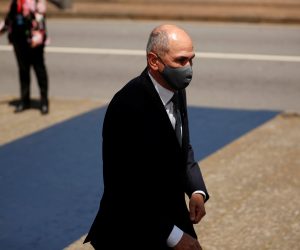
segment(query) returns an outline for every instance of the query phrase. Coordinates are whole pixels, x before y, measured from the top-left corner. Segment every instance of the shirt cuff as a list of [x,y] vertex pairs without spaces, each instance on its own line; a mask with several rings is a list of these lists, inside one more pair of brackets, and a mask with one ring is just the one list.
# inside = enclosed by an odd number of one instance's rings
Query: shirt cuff
[[194,191],[193,194],[196,193],[198,193],[204,196],[204,200],[206,200],[206,196],[205,192],[204,192],[200,190],[196,190],[198,191]]
[[174,226],[167,240],[167,243],[168,247],[172,247],[171,248],[177,245],[180,240],[181,239],[183,235],[183,231],[180,229],[175,225]]

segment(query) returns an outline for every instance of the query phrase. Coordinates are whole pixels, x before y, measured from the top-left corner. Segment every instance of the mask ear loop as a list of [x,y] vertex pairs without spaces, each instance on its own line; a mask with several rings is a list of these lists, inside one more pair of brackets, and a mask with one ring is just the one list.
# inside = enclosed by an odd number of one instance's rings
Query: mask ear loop
[[166,65],[161,58],[161,57],[156,54],[157,57],[161,62],[165,67]]

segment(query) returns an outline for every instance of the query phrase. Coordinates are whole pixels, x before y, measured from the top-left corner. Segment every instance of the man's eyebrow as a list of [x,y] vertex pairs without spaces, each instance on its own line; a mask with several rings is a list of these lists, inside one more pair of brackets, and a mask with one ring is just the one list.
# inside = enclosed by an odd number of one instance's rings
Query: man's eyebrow
[[185,56],[179,56],[175,59],[178,60],[185,60],[189,59],[190,60],[194,58],[195,56],[195,55],[194,53],[191,57]]

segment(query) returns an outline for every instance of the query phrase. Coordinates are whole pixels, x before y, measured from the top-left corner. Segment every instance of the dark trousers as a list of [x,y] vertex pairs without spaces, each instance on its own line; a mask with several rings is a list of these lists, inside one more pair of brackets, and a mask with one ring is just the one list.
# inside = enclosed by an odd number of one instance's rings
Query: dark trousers
[[[94,241],[91,241],[90,244],[92,245],[95,250],[107,250],[122,249],[126,249],[125,246],[122,245],[122,241],[118,242],[114,241],[115,240],[110,240],[110,243],[105,245],[106,244],[100,244]],[[135,250],[141,250],[139,249],[146,250],[169,250],[172,248],[166,247],[168,246],[162,247],[162,246],[154,248],[153,247],[149,248],[147,245],[147,242],[142,242],[139,244],[137,244],[133,246],[128,246],[127,245],[128,249]]]
[[14,43],[14,48],[15,54],[17,61],[19,73],[19,77],[21,94],[21,101],[25,103],[25,104],[29,104],[30,100],[30,72],[31,66],[33,67],[37,80],[40,89],[41,103],[48,105],[48,76],[44,58],[44,46],[39,46],[35,48],[31,48],[27,43]]

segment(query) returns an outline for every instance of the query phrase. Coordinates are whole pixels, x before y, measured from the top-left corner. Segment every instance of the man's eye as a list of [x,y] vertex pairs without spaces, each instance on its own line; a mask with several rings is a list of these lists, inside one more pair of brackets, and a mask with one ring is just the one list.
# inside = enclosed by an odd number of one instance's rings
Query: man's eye
[[181,58],[177,61],[179,62],[177,63],[184,64],[189,60],[186,58]]

